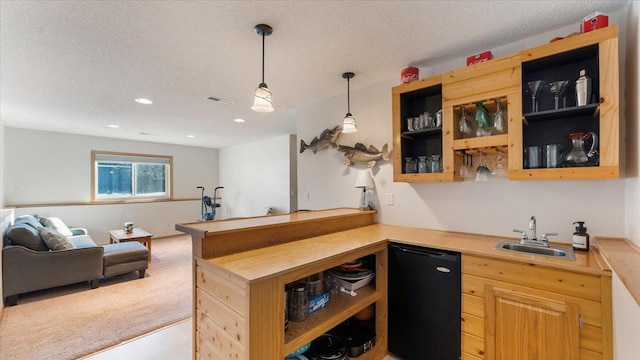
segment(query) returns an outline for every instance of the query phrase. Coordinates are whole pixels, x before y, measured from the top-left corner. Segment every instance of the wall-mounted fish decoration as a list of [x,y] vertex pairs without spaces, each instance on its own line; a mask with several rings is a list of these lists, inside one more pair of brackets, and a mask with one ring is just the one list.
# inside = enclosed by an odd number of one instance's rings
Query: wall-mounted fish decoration
[[384,160],[388,160],[388,146],[386,143],[383,147],[381,152],[372,145],[367,148],[362,143],[358,143],[353,147],[339,145],[337,150],[343,154],[347,158],[344,162],[345,165],[349,166],[353,162],[367,163],[369,168],[373,167],[377,160],[383,159]]
[[342,127],[339,125],[330,130],[326,129],[321,133],[319,138],[315,137],[310,144],[306,144],[304,140],[301,139],[300,144],[300,153],[303,153],[307,149],[311,149],[314,154],[318,151],[326,148],[330,146],[337,147],[336,142],[338,138],[342,131]]

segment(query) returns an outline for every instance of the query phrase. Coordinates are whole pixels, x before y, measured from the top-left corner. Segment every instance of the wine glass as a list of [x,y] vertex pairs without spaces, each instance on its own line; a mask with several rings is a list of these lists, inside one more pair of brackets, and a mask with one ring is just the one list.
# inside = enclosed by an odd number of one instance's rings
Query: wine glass
[[527,83],[529,92],[531,94],[532,102],[532,108],[531,112],[537,112],[538,110],[538,106],[536,98],[546,83],[545,80],[533,80],[535,81],[530,81]]
[[470,177],[471,171],[469,167],[468,165],[467,167],[467,155],[465,154],[462,155],[463,159],[463,163],[460,168],[459,173],[462,178],[466,178]]
[[461,117],[459,121],[459,127],[460,131],[462,134],[463,138],[470,137],[472,137],[473,131],[472,125],[471,124],[467,117],[466,109],[466,105],[462,105],[460,106],[461,110]]
[[502,150],[498,149],[498,154],[496,158],[496,163],[492,172],[491,171],[491,175],[502,178],[507,177],[507,173],[506,168],[504,161],[504,154]]
[[506,133],[507,127],[507,120],[501,106],[501,99],[497,99],[495,100],[496,104],[496,112],[494,115],[494,131],[499,134],[501,134]]
[[[557,81],[548,83],[548,89],[554,97],[555,105],[555,109],[559,109],[559,97],[563,95],[563,99],[564,99],[564,94],[566,89],[569,82],[568,80],[560,80],[562,81]],[[563,101],[563,108],[566,102],[566,99]]]
[[475,181],[487,181],[489,180],[489,176],[491,172],[485,163],[485,154],[481,152],[481,161],[477,169],[476,170],[476,174]]

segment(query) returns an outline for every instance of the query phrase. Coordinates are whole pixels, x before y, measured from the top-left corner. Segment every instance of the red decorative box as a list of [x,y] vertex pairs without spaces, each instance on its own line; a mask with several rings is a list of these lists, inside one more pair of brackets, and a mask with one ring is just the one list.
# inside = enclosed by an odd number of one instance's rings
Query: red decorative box
[[595,12],[582,19],[580,26],[581,33],[585,33],[597,29],[603,28],[608,26],[608,16],[603,14],[599,12]]
[[469,66],[475,64],[484,62],[492,59],[493,57],[491,51],[485,51],[485,52],[467,57],[467,66]]
[[414,81],[419,79],[419,69],[415,67],[407,67],[401,71],[401,83],[404,84]]

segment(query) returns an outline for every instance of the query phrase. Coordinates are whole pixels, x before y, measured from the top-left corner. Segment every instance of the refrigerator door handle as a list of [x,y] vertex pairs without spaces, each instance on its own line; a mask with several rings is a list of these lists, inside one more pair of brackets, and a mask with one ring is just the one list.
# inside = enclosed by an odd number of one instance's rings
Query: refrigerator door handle
[[445,267],[439,266],[435,268],[437,269],[436,270],[440,272],[446,273],[450,273],[451,271],[450,269]]
[[431,251],[427,249],[415,250],[392,244],[393,245],[389,245],[389,246],[394,248],[403,252],[415,254],[425,256],[436,256],[440,257],[442,256],[446,256],[447,254],[439,252]]

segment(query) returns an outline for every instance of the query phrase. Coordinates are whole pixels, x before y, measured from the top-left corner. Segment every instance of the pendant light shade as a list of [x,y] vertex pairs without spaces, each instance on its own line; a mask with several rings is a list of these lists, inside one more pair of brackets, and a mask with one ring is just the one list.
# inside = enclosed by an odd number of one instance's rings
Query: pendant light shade
[[272,112],[274,109],[272,105],[272,95],[270,91],[265,83],[262,83],[256,88],[254,98],[254,103],[251,109],[257,112]]
[[262,35],[262,81],[256,89],[254,97],[254,103],[251,109],[257,112],[271,112],[274,110],[272,102],[272,95],[267,85],[264,81],[264,68],[265,40],[265,36],[268,36],[272,34],[273,30],[269,25],[263,24],[257,24],[254,29],[258,35]]
[[342,133],[353,133],[357,132],[357,125],[354,117],[350,112],[350,95],[349,80],[356,75],[352,72],[347,72],[342,74],[342,78],[347,79],[348,110],[343,120],[342,129]]

